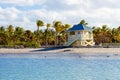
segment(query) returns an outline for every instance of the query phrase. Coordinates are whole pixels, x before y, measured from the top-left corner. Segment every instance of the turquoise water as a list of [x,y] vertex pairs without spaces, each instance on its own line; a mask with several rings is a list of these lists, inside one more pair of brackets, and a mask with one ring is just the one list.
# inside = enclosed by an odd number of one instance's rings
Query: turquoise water
[[120,60],[114,60],[108,59],[110,60],[104,59],[100,60],[98,59],[94,60],[78,59],[47,59],[25,58],[0,58],[0,80],[120,80]]

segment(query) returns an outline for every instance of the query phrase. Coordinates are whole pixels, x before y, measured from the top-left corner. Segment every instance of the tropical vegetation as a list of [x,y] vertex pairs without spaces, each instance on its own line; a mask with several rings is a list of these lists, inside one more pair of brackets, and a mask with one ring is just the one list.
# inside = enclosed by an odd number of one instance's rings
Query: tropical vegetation
[[[20,48],[31,47],[35,48],[40,47],[52,47],[63,46],[64,43],[67,42],[67,33],[66,31],[72,26],[69,24],[64,24],[60,21],[55,21],[51,24],[52,23],[46,23],[46,24],[42,21],[41,20],[37,20],[36,22],[36,26],[38,29],[34,31],[29,30],[25,30],[21,27],[19,26],[15,26],[11,25],[7,26],[7,28],[3,26],[0,26],[0,47],[7,47],[11,48],[9,47]],[[93,29],[94,40],[96,44],[97,45],[103,43],[120,43],[120,26],[117,28],[112,28],[106,25],[102,25],[101,27],[97,27],[97,26],[92,27]],[[88,25],[88,24],[85,20],[81,20],[79,24]],[[45,27],[46,25],[46,28],[44,30],[40,28],[44,27],[43,26]]]

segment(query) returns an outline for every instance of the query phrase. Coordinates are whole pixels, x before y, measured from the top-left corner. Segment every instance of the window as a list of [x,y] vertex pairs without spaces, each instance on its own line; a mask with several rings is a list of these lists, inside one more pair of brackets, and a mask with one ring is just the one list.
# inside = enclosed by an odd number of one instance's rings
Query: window
[[76,32],[72,31],[71,30],[70,35],[75,35],[75,33]]
[[80,31],[78,31],[78,34],[80,34]]
[[89,34],[92,34],[92,32],[89,32]]

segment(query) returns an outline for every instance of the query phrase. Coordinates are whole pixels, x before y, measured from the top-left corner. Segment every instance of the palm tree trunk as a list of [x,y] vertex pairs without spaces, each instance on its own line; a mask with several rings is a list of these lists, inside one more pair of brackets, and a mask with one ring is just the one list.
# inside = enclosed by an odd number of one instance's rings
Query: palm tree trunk
[[38,28],[38,42],[40,46],[40,35],[39,26]]
[[45,43],[46,49],[48,44],[47,41],[47,32],[45,35]]
[[45,45],[46,43],[46,49],[48,45],[47,39],[47,37],[45,41],[46,41]]
[[57,33],[55,31],[55,47],[57,47],[57,43],[58,41],[57,37]]

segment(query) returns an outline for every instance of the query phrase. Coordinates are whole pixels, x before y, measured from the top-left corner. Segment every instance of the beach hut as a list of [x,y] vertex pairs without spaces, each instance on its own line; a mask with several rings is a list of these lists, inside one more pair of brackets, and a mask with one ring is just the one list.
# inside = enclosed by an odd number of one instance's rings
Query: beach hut
[[79,25],[75,25],[67,31],[68,35],[68,43],[67,41],[66,46],[94,46],[94,42],[93,37],[92,28],[86,26],[81,24],[77,24]]

